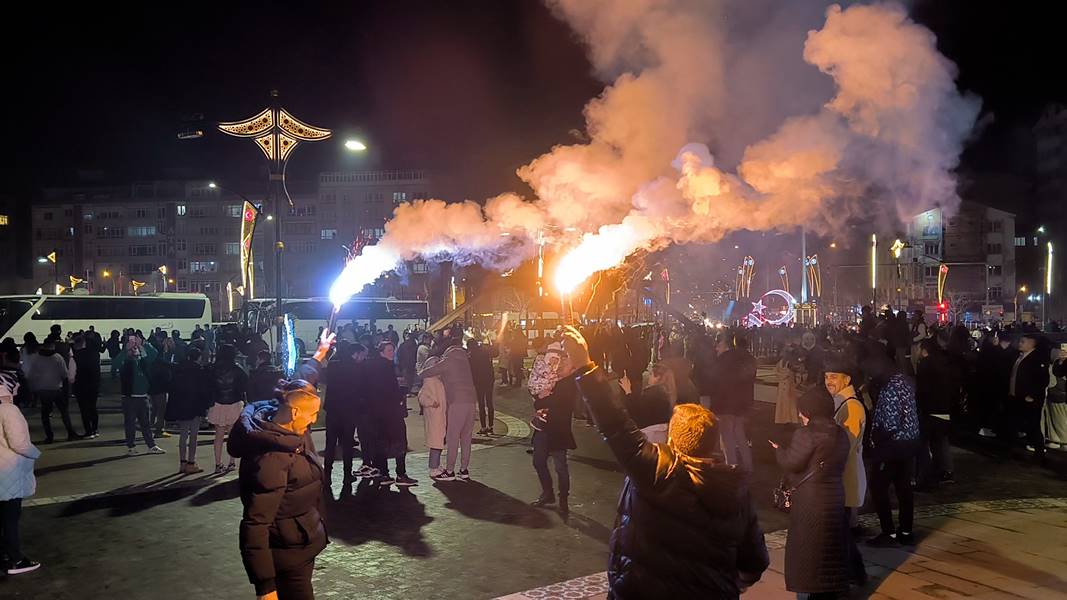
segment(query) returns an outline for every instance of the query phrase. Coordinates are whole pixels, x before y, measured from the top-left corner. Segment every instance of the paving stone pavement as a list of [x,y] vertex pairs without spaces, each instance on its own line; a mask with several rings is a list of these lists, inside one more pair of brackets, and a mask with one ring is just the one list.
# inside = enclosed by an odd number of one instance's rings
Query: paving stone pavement
[[[959,503],[924,507],[917,510],[915,533],[918,541],[914,548],[879,548],[861,547],[870,579],[867,585],[850,590],[849,598],[876,598],[897,600],[963,598],[1029,598],[1037,600],[1067,597],[1067,559],[1064,540],[1067,535],[1067,498],[1039,498]],[[500,597],[496,600],[606,600],[608,586],[606,574],[602,572]],[[746,592],[742,597],[760,600],[786,600],[796,596],[786,590],[784,576],[784,548],[789,536],[783,531],[766,535],[772,564],[759,583]],[[867,518],[863,524],[873,526],[876,520]]]
[[[534,509],[527,504],[540,492],[524,439],[531,403],[522,391],[498,390],[499,429],[508,429],[509,436],[478,440],[480,449],[472,454],[473,483],[429,484],[417,404],[408,420],[411,474],[422,483],[409,491],[383,491],[357,486],[346,493],[336,472],[327,518],[332,543],[318,560],[314,579],[318,598],[493,598],[581,577],[596,577],[606,566],[606,549],[622,475],[596,432],[577,421],[574,428],[579,447],[572,455],[572,516],[566,523],[555,511]],[[25,551],[46,565],[39,572],[0,581],[0,599],[57,599],[78,591],[91,597],[156,600],[172,598],[253,598],[239,559],[236,530],[241,511],[234,475],[177,477],[176,437],[160,441],[168,455],[125,458],[116,397],[106,396],[101,438],[46,446],[38,464],[39,494],[28,502],[22,519]],[[917,496],[923,526],[937,532],[928,546],[933,553],[946,535],[983,543],[972,515],[1037,511],[1032,519],[1050,521],[1048,532],[1059,532],[1055,507],[988,505],[981,513],[960,510],[974,502],[1067,497],[1067,482],[1057,474],[999,454],[956,450],[958,484]],[[753,494],[765,532],[784,529],[788,518],[770,507],[770,490],[779,478],[770,453],[760,441],[768,437],[780,440],[783,433],[770,425],[771,405],[760,405],[753,420],[754,451],[759,468],[753,478]],[[920,553],[926,566],[914,559],[903,566],[964,579],[935,569],[944,558]],[[926,588],[932,598],[956,598],[961,592],[943,583],[929,582],[950,589]],[[202,467],[212,463],[209,437],[199,447]],[[872,559],[872,576],[889,569],[896,554],[878,563]],[[1008,581],[1029,581],[1007,567],[997,572]],[[771,546],[783,548],[783,533],[769,535]],[[40,438],[39,418],[30,415],[33,436]],[[761,398],[773,397],[773,387],[757,386]],[[975,551],[1005,557],[1005,549]],[[1062,560],[1052,555],[1033,560]]]

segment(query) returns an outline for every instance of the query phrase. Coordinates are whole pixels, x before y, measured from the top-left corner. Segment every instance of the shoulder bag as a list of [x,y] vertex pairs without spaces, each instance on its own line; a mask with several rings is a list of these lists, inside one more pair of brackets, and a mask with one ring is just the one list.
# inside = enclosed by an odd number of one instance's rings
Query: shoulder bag
[[824,461],[820,461],[818,465],[793,486],[788,486],[784,477],[773,491],[773,499],[774,507],[782,512],[789,513],[792,505],[792,498],[797,489],[807,481],[819,470],[824,466]]

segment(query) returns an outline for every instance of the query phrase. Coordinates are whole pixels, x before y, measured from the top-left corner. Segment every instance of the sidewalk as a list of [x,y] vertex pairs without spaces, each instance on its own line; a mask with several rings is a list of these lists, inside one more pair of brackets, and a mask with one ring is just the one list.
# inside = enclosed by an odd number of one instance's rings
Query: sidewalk
[[[1064,551],[1067,534],[1067,498],[1040,498],[1036,499],[969,502],[917,508],[915,533],[919,544],[913,549],[897,548],[877,549],[860,545],[871,580],[866,587],[853,589],[848,597],[902,600],[941,600],[959,598],[1004,599],[1012,598],[1047,599],[1067,597],[1067,556]],[[605,572],[501,597],[497,600],[602,600],[606,598],[607,585]],[[785,590],[784,571],[785,531],[766,535],[772,564],[760,582],[745,594],[743,598],[763,600],[794,599],[796,595]],[[876,525],[872,514],[861,519],[870,530]]]

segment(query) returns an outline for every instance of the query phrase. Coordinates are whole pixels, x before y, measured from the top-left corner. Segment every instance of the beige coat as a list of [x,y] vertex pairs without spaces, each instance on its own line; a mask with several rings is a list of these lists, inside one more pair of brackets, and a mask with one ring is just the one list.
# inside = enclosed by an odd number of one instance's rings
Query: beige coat
[[418,398],[420,404],[423,408],[426,446],[431,449],[443,449],[445,445],[447,404],[445,389],[440,377],[430,377],[424,379]]
[[836,422],[844,428],[848,434],[850,445],[848,459],[843,477],[843,481],[846,495],[845,506],[850,508],[863,506],[867,486],[866,475],[863,459],[863,441],[866,424],[865,411],[863,406],[856,396],[854,388],[850,385],[834,397],[836,411],[834,417]]

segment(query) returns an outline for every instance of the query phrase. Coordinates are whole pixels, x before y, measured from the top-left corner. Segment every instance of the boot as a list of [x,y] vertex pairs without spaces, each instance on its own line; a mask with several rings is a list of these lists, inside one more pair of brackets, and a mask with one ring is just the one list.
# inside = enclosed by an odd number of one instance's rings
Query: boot
[[565,517],[569,515],[568,494],[560,494],[559,499],[559,510],[561,514]]

